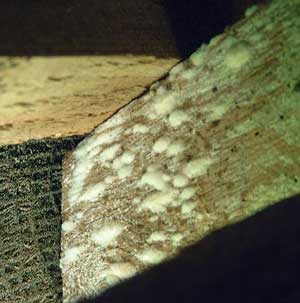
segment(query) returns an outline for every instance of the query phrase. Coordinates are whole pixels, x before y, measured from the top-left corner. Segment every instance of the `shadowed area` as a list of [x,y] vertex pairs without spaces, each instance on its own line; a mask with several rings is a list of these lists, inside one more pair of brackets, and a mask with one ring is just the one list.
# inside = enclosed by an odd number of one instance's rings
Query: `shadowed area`
[[126,302],[234,302],[298,302],[300,298],[299,279],[298,280],[300,265],[299,257],[300,251],[300,243],[299,239],[300,227],[299,215],[300,211],[300,196],[295,196],[268,208],[242,222],[224,228],[214,232],[196,244],[184,250],[177,258],[158,266],[107,291],[102,296],[81,302],[89,303],[104,302],[109,303]]
[[34,140],[18,145],[0,146],[0,303],[17,303],[22,302],[39,303],[43,302],[52,303],[61,302],[61,275],[59,267],[60,250],[61,198],[62,158],[66,152],[73,149],[82,138],[78,136],[65,138],[60,140],[47,139],[43,140]]
[[[178,55],[178,50],[183,58],[194,51],[201,43],[206,42],[216,34],[223,32],[224,28],[238,20],[246,7],[256,2],[263,2],[256,0],[199,0],[146,0],[142,1],[128,0],[109,0],[61,1],[57,0],[51,1],[44,0],[38,1],[31,0],[27,1],[12,0],[0,2],[0,36],[2,42],[0,46],[0,55],[11,56],[56,55],[95,55],[132,54],[151,55],[159,57],[173,57]],[[173,38],[177,43],[177,50],[174,46]]]

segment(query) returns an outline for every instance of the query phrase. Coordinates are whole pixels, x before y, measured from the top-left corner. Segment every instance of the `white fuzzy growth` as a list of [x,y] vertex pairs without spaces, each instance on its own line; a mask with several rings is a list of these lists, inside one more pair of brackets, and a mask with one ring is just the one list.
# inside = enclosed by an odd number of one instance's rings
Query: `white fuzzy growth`
[[118,157],[114,159],[112,166],[113,169],[117,170],[121,168],[124,164],[121,159],[121,157]]
[[183,170],[183,173],[190,178],[195,178],[205,174],[213,162],[211,158],[198,158],[200,159],[196,159],[192,160],[186,164]]
[[182,62],[178,64],[171,69],[169,73],[171,75],[175,75],[179,73],[184,70],[184,63]]
[[93,161],[86,159],[85,161],[82,159],[76,163],[75,167],[73,171],[71,182],[71,187],[68,193],[68,198],[71,206],[75,204],[79,201],[79,197],[86,179],[90,173],[91,170],[95,164]]
[[119,170],[123,167],[127,165],[132,163],[134,161],[135,155],[135,154],[130,151],[125,151],[124,153],[113,161],[113,166],[112,164],[113,169],[118,170]]
[[159,116],[164,116],[171,113],[179,104],[179,100],[178,96],[174,93],[169,93],[165,95],[157,97],[154,103],[154,107],[155,113]]
[[145,198],[140,207],[140,209],[145,210],[149,210],[154,213],[157,213],[165,211],[167,206],[177,197],[178,193],[176,190],[169,190],[165,192],[158,192],[151,194],[147,197]]
[[117,238],[122,232],[124,227],[119,224],[115,224],[111,223],[113,224],[108,224],[103,226],[99,229],[94,231],[91,235],[91,240],[97,244],[103,247],[106,247],[114,242]]
[[109,273],[105,272],[105,283],[109,285],[111,287],[121,282],[121,280],[118,276],[111,274],[107,274]]
[[184,111],[180,110],[174,110],[170,115],[168,120],[170,125],[173,127],[178,127],[183,123],[189,120],[190,118],[188,114]]
[[172,234],[171,239],[174,245],[178,245],[179,243],[184,237],[182,234],[178,233],[177,233],[173,235]]
[[195,188],[191,187],[188,187],[184,189],[181,193],[179,197],[179,198],[183,200],[187,200],[191,198],[195,195],[196,191]]
[[122,117],[121,110],[119,113],[110,118],[106,121],[98,126],[97,127],[94,131],[96,134],[101,132],[109,128],[115,127],[118,126],[124,122],[123,115]]
[[134,265],[128,262],[123,262],[119,263],[115,263],[110,265],[110,268],[109,268],[112,274],[123,280],[131,277],[136,274],[137,271]]
[[105,183],[100,182],[100,183],[97,184],[89,187],[84,194],[80,197],[80,201],[88,201],[93,202],[97,200],[99,196],[103,194],[105,191],[106,187]]
[[232,106],[231,103],[227,102],[222,102],[224,103],[218,104],[208,105],[203,108],[207,121],[212,121],[220,119],[230,110]]
[[70,231],[74,230],[75,226],[75,223],[72,221],[65,221],[64,224],[63,222],[61,227],[64,232],[72,232]]
[[63,265],[64,264],[69,264],[75,262],[78,258],[79,256],[83,251],[84,250],[83,247],[79,246],[74,246],[76,247],[67,248],[64,252],[64,256],[61,261]]
[[107,176],[106,178],[105,176],[104,182],[107,184],[111,184],[118,178],[115,176]]
[[139,204],[141,201],[142,200],[138,197],[135,197],[132,201],[133,204]]
[[164,179],[163,176],[165,175],[160,171],[153,171],[151,172],[146,172],[142,177],[139,183],[141,185],[148,185],[156,189],[157,190],[163,191],[167,189],[168,188],[168,184],[167,183]]
[[175,175],[173,181],[173,185],[174,187],[178,187],[179,188],[184,187],[189,183],[189,179],[184,175]]
[[192,68],[190,69],[189,69],[185,71],[181,74],[181,77],[186,80],[190,80],[194,78],[198,73],[199,72],[196,68]]
[[241,42],[235,44],[231,47],[228,49],[227,53],[224,58],[224,63],[228,68],[233,69],[239,69],[249,61],[251,57],[251,51],[250,53],[249,46],[245,43]]
[[167,92],[166,88],[162,85],[158,87],[156,91],[156,94],[159,95],[163,95],[167,93]]
[[155,264],[160,263],[160,262],[167,257],[166,253],[157,249],[146,249],[141,253],[136,255],[137,258],[142,262],[146,264]]
[[255,13],[258,9],[258,6],[256,5],[254,5],[252,6],[247,9],[246,9],[245,13],[245,17],[249,17]]
[[120,157],[120,161],[125,164],[129,164],[133,162],[135,157],[135,154],[129,151],[125,151]]
[[131,165],[125,165],[123,166],[119,169],[117,173],[119,178],[122,179],[124,179],[128,177],[132,174],[133,168],[133,166]]
[[120,150],[121,146],[120,144],[115,144],[111,146],[110,146],[103,150],[99,157],[100,161],[104,162],[113,160],[116,156],[117,152]]
[[167,137],[161,137],[154,143],[153,147],[153,151],[156,153],[161,153],[165,151],[168,147],[170,143],[171,140]]
[[178,155],[182,153],[186,148],[186,146],[183,140],[177,140],[173,142],[172,142],[168,147],[166,152],[168,157],[173,157]]
[[148,132],[149,129],[148,126],[141,124],[137,124],[132,128],[132,132],[135,133],[140,133],[144,134]]
[[181,208],[181,213],[183,214],[187,214],[189,213],[197,206],[195,202],[187,202],[183,204]]
[[98,134],[96,133],[90,137],[89,137],[80,143],[74,153],[76,158],[81,160],[83,156],[87,156],[88,153],[92,151],[93,148],[99,149],[101,145],[108,144],[110,144],[118,138],[122,130],[122,128],[116,128],[108,132],[106,132]]
[[157,164],[150,164],[147,168],[147,172],[151,172],[158,171],[160,170],[160,166]]
[[189,59],[192,64],[196,66],[198,66],[204,62],[204,52],[207,46],[204,44],[191,55]]
[[80,218],[81,220],[84,214],[83,212],[77,212],[75,215],[76,219],[80,220]]
[[159,242],[163,242],[167,240],[167,236],[164,232],[160,231],[155,231],[157,232],[153,232],[147,240],[148,243]]

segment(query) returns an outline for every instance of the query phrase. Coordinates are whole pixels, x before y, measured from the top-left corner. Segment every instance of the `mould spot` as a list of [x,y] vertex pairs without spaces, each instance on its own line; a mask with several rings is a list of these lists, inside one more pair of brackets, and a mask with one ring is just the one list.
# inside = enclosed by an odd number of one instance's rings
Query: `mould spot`
[[240,42],[238,42],[233,44],[228,51],[224,58],[224,62],[227,67],[233,69],[237,69],[241,67],[248,62],[251,56],[251,52],[250,52],[248,43],[244,41]]
[[62,263],[65,264],[69,264],[77,260],[80,254],[83,250],[83,247],[79,246],[73,246],[75,247],[67,248],[64,252],[64,256],[61,260]]
[[148,264],[155,264],[159,263],[164,259],[166,258],[166,253],[157,249],[146,249],[141,253],[136,255],[137,258],[142,262]]
[[103,247],[106,247],[114,242],[118,236],[122,233],[123,228],[121,225],[117,224],[108,224],[103,226],[99,229],[94,231],[91,236],[92,241],[99,245]]

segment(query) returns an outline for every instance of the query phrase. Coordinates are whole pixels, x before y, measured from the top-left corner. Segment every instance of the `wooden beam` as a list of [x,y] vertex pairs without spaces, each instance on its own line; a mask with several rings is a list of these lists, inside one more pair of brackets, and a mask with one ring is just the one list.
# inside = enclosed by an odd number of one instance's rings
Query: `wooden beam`
[[188,59],[171,70],[167,78],[154,84],[148,93],[135,100],[97,128],[66,158],[63,187],[62,259],[61,264],[65,302],[102,291],[151,266],[173,257],[183,248],[195,243],[214,230],[244,219],[281,200],[299,193],[300,171],[300,105],[299,101],[300,73],[300,0],[274,0],[270,6],[253,7],[247,10],[245,18],[203,46]]

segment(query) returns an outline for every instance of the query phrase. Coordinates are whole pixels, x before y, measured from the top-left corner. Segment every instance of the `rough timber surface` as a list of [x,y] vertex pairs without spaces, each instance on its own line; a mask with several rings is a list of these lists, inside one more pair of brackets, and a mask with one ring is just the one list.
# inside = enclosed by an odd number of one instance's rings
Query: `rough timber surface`
[[61,276],[59,268],[61,209],[61,165],[64,154],[75,147],[82,138],[77,136],[61,139],[34,140],[18,145],[0,146],[0,303],[61,303]]
[[299,100],[300,72],[300,0],[274,0],[271,5],[251,8],[246,13],[246,17],[191,55],[189,59],[172,69],[166,78],[152,86],[149,93],[130,103],[109,120],[96,128],[94,132],[80,144],[72,155],[64,162],[62,246],[61,266],[63,278],[64,302],[72,302],[78,298],[100,292],[141,271],[176,255],[181,249],[194,243],[215,229],[243,219],[285,198],[300,193],[300,105]]

